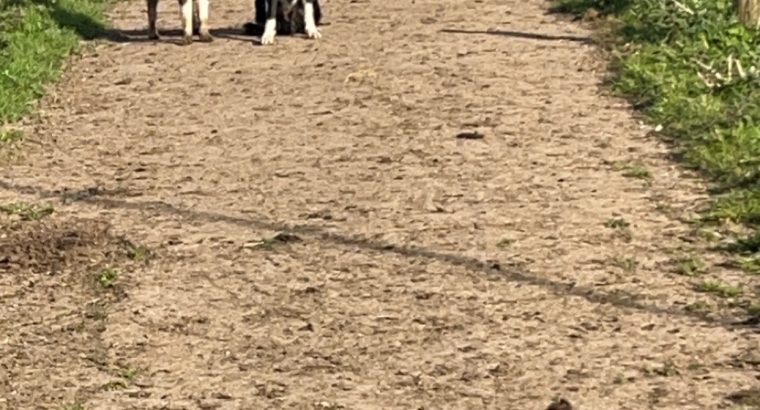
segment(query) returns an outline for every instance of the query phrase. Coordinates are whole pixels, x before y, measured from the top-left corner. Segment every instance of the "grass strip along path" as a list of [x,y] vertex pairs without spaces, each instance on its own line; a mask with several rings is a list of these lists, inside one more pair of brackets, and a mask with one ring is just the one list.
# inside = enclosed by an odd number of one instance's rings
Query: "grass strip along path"
[[[0,4],[0,125],[19,120],[23,116],[28,113],[38,98],[44,94],[46,86],[57,79],[61,72],[65,59],[79,48],[80,40],[93,38],[103,27],[103,14],[108,2],[100,0],[2,0]],[[17,133],[6,130],[0,140],[19,138]]]
[[[758,69],[760,53],[760,34],[744,28],[737,20],[731,0],[685,0],[680,2],[655,0],[559,0],[556,4],[557,10],[585,16],[601,15],[605,17],[605,39],[611,48],[614,61],[614,76],[611,87],[618,94],[630,98],[636,107],[645,113],[663,136],[676,147],[676,156],[689,166],[699,171],[713,182],[714,205],[695,222],[706,224],[718,223],[720,230],[735,240],[726,248],[740,255],[736,260],[742,267],[755,273],[760,273],[760,134],[760,79]],[[730,228],[725,222],[741,223],[745,229]]]

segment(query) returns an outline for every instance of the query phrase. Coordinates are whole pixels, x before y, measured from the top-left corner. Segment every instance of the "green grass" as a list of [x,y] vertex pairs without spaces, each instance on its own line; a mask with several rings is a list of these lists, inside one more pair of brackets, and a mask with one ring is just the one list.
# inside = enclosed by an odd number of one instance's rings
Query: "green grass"
[[675,260],[675,269],[678,274],[691,277],[699,275],[705,273],[705,264],[698,258],[694,256],[685,256]]
[[623,176],[631,178],[640,179],[648,181],[652,180],[653,177],[651,173],[644,164],[638,163],[632,163],[624,166]]
[[[661,125],[660,135],[673,144],[676,155],[685,165],[700,172],[713,182],[714,206],[704,217],[715,222],[735,222],[743,224],[752,232],[760,232],[760,67],[760,31],[747,30],[736,19],[732,0],[682,0],[678,1],[646,0],[555,0],[556,10],[583,15],[591,7],[606,17],[606,43],[611,50],[613,72],[612,91],[627,98],[649,117],[651,124]],[[749,244],[758,242],[757,235],[750,234],[742,243],[745,254]],[[631,173],[644,176],[644,171]]]
[[142,245],[137,244],[125,239],[122,241],[122,245],[128,256],[131,260],[138,262],[147,262],[152,256],[152,254],[148,248]]
[[[103,32],[103,13],[109,0],[0,0],[0,126],[19,119],[29,112],[36,100],[44,94],[45,86],[58,78],[65,58],[77,50],[81,39],[93,39]],[[4,136],[9,131],[1,131]]]
[[625,220],[621,218],[611,218],[604,222],[604,226],[610,229],[624,229],[630,227],[630,223]]
[[23,140],[23,134],[21,131],[14,129],[8,129],[6,130],[0,130],[0,144],[9,144],[17,142]]
[[749,315],[753,317],[760,317],[760,303],[756,303],[751,305],[746,309],[748,314]]
[[121,378],[129,382],[134,381],[135,378],[139,375],[140,371],[140,370],[135,368],[129,367],[124,367],[120,369],[118,373]]
[[728,298],[740,296],[743,293],[741,288],[731,285],[721,281],[715,280],[706,280],[696,285],[696,290],[702,292],[715,294],[722,297]]
[[754,234],[739,239],[733,244],[727,248],[733,251],[745,255],[756,256],[760,256],[760,230]]
[[54,212],[54,207],[47,205],[39,205],[23,203],[18,203],[0,204],[0,212],[9,215],[15,216],[25,221],[36,221],[50,215]]
[[760,224],[760,189],[741,189],[722,196],[716,201],[713,207],[706,215],[706,219],[719,220],[729,220],[754,225]]
[[739,267],[748,272],[755,275],[760,275],[760,256],[755,255],[748,257],[742,257],[738,258],[738,263]]
[[98,282],[105,288],[109,288],[113,287],[117,279],[118,279],[119,273],[116,269],[112,268],[107,268],[100,271],[98,275]]

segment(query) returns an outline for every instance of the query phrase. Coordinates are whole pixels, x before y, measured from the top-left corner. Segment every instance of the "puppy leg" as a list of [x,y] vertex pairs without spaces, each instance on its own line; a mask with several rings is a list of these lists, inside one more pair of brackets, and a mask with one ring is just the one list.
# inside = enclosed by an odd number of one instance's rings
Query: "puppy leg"
[[322,15],[321,8],[319,0],[314,0],[314,10],[315,22],[318,27],[321,23]]
[[200,27],[199,6],[199,5],[197,0],[193,0],[193,34],[194,36],[199,34]]
[[149,39],[154,40],[159,40],[160,38],[157,28],[156,24],[157,16],[157,10],[158,0],[147,0],[148,13],[148,35]]
[[317,39],[321,38],[321,34],[317,28],[315,19],[314,4],[314,0],[304,0],[304,10],[305,30],[308,37],[313,39]]
[[213,41],[213,37],[209,33],[208,21],[209,13],[209,6],[210,0],[198,0],[199,17],[200,21],[199,35],[200,41],[205,42],[209,42]]
[[181,11],[183,26],[183,44],[188,45],[193,42],[192,35],[193,37],[193,0],[179,0]]
[[277,22],[276,20],[277,16],[277,9],[279,0],[270,0],[267,2],[269,6],[263,34],[261,38],[261,44],[266,45],[273,44],[275,39]]
[[267,9],[267,0],[255,0],[254,5],[255,11],[254,22],[258,25],[263,27],[268,16]]
[[256,0],[253,2],[254,10],[254,17],[252,21],[243,24],[243,28],[244,34],[252,36],[261,36],[263,33],[263,28],[267,17],[266,10],[266,0]]

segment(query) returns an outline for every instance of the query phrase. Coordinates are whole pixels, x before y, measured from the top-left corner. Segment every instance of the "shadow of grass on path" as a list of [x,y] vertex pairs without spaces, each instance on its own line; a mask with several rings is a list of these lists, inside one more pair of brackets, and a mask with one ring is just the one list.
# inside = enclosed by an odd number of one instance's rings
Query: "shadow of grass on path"
[[[19,13],[15,13],[16,17],[22,17],[24,10],[33,7],[46,12],[59,28],[72,31],[78,36],[86,40],[90,40],[100,37],[107,29],[101,18],[108,1],[100,0],[66,1],[48,0],[5,0],[0,3],[0,12],[8,12],[14,9],[22,11]],[[0,17],[5,20],[4,24],[13,24],[8,21],[14,14]],[[6,31],[12,31],[7,27]]]
[[634,3],[633,0],[563,0],[556,2],[552,0],[553,4],[549,9],[549,13],[556,14],[573,14],[577,15],[585,13],[588,9],[594,9],[603,15],[620,13]]
[[450,29],[443,29],[439,31],[444,33],[461,34],[488,35],[494,35],[510,37],[546,41],[567,41],[585,43],[593,43],[593,39],[589,37],[566,35],[553,35],[537,33],[503,30],[472,30]]
[[568,297],[580,297],[591,303],[653,314],[660,316],[672,316],[683,317],[697,320],[708,325],[730,328],[752,323],[729,317],[716,318],[707,312],[687,310],[680,307],[662,307],[644,303],[644,297],[624,291],[604,292],[590,286],[579,286],[572,282],[562,282],[530,273],[520,264],[478,259],[414,246],[403,246],[381,241],[371,240],[361,236],[348,233],[327,232],[322,227],[310,225],[290,225],[258,215],[254,218],[227,215],[222,213],[184,209],[162,201],[130,201],[120,198],[127,192],[108,192],[95,187],[77,191],[64,189],[52,191],[30,186],[17,185],[0,179],[0,189],[28,195],[33,195],[43,199],[55,198],[68,202],[81,202],[108,209],[134,210],[146,214],[161,214],[178,216],[187,220],[206,223],[221,222],[243,227],[293,233],[308,237],[322,244],[331,243],[335,245],[362,249],[382,253],[390,253],[409,258],[421,258],[443,262],[489,276],[497,280],[503,280],[530,285],[542,288],[561,298]]

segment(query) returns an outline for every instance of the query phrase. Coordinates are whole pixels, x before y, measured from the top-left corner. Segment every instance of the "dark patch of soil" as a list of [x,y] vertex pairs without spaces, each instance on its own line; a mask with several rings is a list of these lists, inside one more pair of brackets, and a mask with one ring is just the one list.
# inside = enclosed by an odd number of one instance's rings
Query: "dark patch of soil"
[[109,304],[124,294],[117,286],[106,288],[99,283],[99,271],[111,266],[128,267],[129,260],[120,240],[110,233],[108,224],[97,220],[72,220],[64,222],[49,219],[44,221],[14,222],[7,220],[0,222],[0,306],[0,390],[0,408],[16,409],[39,408],[62,408],[84,402],[87,396],[106,382],[108,365],[104,346],[100,337]]
[[23,274],[60,274],[73,266],[92,265],[93,261],[107,261],[117,257],[117,248],[110,248],[109,244],[113,239],[108,233],[109,225],[100,221],[80,220],[63,224],[45,221],[29,223],[14,223],[0,228],[0,272]]

